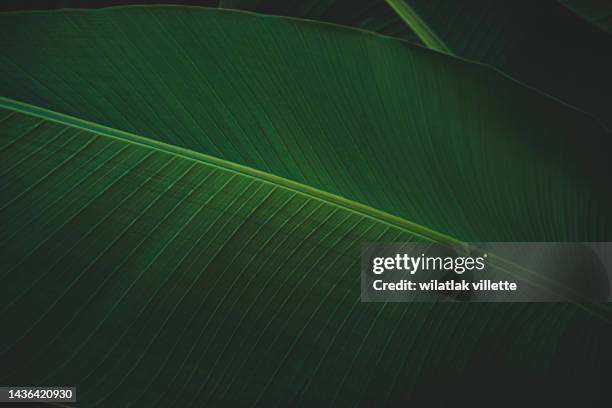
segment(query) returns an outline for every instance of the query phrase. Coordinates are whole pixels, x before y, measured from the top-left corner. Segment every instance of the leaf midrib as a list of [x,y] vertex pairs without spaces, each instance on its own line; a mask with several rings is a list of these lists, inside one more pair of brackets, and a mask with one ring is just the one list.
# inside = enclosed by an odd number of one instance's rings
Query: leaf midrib
[[295,181],[247,166],[185,148],[177,146],[75,117],[36,106],[23,102],[0,96],[0,107],[56,123],[94,133],[106,137],[156,150],[181,158],[198,162],[289,190],[312,198],[319,201],[342,208],[348,211],[431,241],[445,243],[460,243],[457,239],[424,226],[359,202]]
[[[205,154],[106,126],[11,99],[0,95],[0,108],[6,109],[70,127],[94,133],[101,136],[159,151],[180,158],[204,164],[268,184],[295,192],[326,204],[335,206],[358,215],[422,238],[431,241],[446,244],[461,244],[462,241],[400,217],[350,199],[301,183],[246,166]],[[606,314],[597,307],[577,303],[568,299],[572,303],[584,310],[608,321],[612,321]],[[491,254],[499,262],[504,262],[504,259]],[[521,267],[524,272],[533,273]]]
[[449,48],[421,18],[416,11],[405,2],[401,0],[385,0],[386,2],[394,11],[423,42],[426,45],[431,49],[450,55],[455,55]]

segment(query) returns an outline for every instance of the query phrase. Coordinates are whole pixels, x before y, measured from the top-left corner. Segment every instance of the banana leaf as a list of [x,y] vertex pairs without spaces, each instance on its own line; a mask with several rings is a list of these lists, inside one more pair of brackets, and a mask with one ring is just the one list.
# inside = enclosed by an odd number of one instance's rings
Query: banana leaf
[[[130,7],[85,11],[7,13],[0,16],[0,217],[4,222],[0,234],[0,384],[75,384],[82,406],[346,406],[397,405],[419,399],[442,402],[473,382],[490,391],[501,383],[534,388],[543,374],[588,390],[601,386],[573,376],[595,366],[605,368],[612,358],[609,307],[566,304],[368,304],[359,302],[359,251],[362,242],[425,240],[607,240],[611,233],[606,134],[592,118],[485,67],[448,57],[401,41],[330,25],[229,11],[173,7]],[[448,393],[436,392],[441,382],[449,385]],[[518,367],[529,367],[530,372],[515,376]]]
[[[385,0],[425,45],[438,51],[490,65],[515,78],[550,95],[596,116],[608,129],[612,129],[612,76],[612,35],[602,31],[576,15],[556,0],[521,0],[517,1],[495,0]],[[254,2],[250,0],[233,0],[231,5],[269,14],[289,14],[280,1],[265,0]],[[604,24],[609,20],[610,6],[588,7],[589,2],[569,1],[574,9],[582,10],[594,19]],[[348,4],[342,13],[349,15],[353,12]],[[326,0],[316,4],[329,4]]]
[[328,22],[347,26],[351,26],[410,41],[414,43],[421,43],[420,39],[412,30],[395,12],[384,0],[262,0],[219,0],[219,8],[247,10],[265,14],[297,17],[312,20]]
[[303,0],[289,0],[269,2],[259,2],[255,0],[244,1],[240,0],[157,0],[153,1],[141,0],[57,0],[53,1],[45,0],[4,0],[0,5],[0,11],[59,9],[64,8],[96,8],[125,5],[140,4],[178,4],[195,6],[216,7],[257,11],[265,13],[297,17],[355,27],[376,32],[381,34],[405,39],[415,43],[420,43],[420,39],[414,33],[384,0],[341,0],[337,1]]
[[60,9],[63,8],[97,8],[127,5],[150,4],[176,4],[196,6],[216,7],[218,4],[218,0],[3,0],[0,4],[0,11],[35,10]]
[[[171,7],[128,7],[84,11],[8,13],[0,16],[0,91],[10,98],[231,161],[339,195],[465,241],[508,240],[604,240],[611,234],[607,219],[609,161],[603,148],[607,136],[593,119],[484,67],[457,60],[407,43],[340,27],[212,9]],[[541,191],[547,194],[539,200],[529,198]],[[571,181],[572,188],[550,180]],[[573,215],[560,223],[566,211]]]

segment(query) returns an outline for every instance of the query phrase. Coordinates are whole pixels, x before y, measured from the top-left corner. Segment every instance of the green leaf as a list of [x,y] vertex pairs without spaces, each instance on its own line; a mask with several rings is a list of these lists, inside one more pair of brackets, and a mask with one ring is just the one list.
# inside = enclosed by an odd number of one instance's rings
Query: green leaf
[[[434,335],[435,354],[462,360],[457,369],[470,369],[466,362],[487,353],[476,345],[501,332],[547,338],[536,347],[507,346],[508,360],[531,353],[537,372],[545,372],[556,357],[556,346],[563,350],[563,332],[572,326],[578,309],[496,305],[478,309],[439,305],[364,304],[359,302],[359,250],[362,242],[441,238],[422,227],[286,180],[225,161],[3,98],[0,102],[0,170],[4,181],[0,209],[8,227],[0,231],[1,298],[0,382],[10,384],[76,384],[82,406],[135,404],[139,406],[240,405],[246,400],[262,405],[313,404],[321,399],[342,407],[364,402],[368,395],[391,403],[402,401],[405,390],[427,385],[428,364],[424,357],[433,344],[423,339]],[[544,322],[532,315],[528,325],[515,317],[530,310],[548,318]],[[586,332],[597,336],[603,321],[591,320]],[[507,321],[490,321],[492,314],[505,313]],[[461,325],[438,326],[460,318]],[[408,373],[404,367],[406,361],[412,361]],[[451,338],[463,338],[459,346]]]
[[350,26],[372,31],[382,34],[408,40],[415,43],[422,42],[384,0],[278,0],[270,1],[248,0],[159,0],[155,1],[139,0],[104,0],[100,1],[66,0],[51,1],[47,0],[33,1],[13,0],[5,0],[0,3],[0,11],[57,9],[62,8],[96,8],[135,4],[153,4],[157,3],[228,8],[255,11],[268,14],[290,16]]
[[577,107],[593,114],[610,129],[612,128],[612,104],[610,100],[612,88],[612,37],[583,21],[554,0],[536,2],[530,1],[480,0],[455,1],[437,0],[386,0],[423,41],[432,48],[493,66],[523,82]]
[[228,11],[187,8],[131,7],[88,11],[13,13],[0,16],[0,90],[8,97],[237,163],[323,190],[400,217],[461,240],[605,240],[610,234],[608,207],[607,171],[610,166],[601,147],[604,132],[588,117],[481,66],[466,63],[403,42],[333,26]]
[[0,11],[33,10],[59,9],[64,8],[97,8],[126,5],[149,4],[176,4],[196,6],[216,7],[218,4],[218,0],[3,0],[0,4]]
[[[282,355],[268,348],[274,344],[289,353],[317,334],[316,319],[333,317],[339,325],[346,311],[335,312],[333,308],[354,306],[360,241],[408,239],[423,229],[401,221],[379,219],[377,213],[334,202],[333,196],[227,162],[3,99],[0,113],[3,190],[0,209],[9,226],[2,230],[0,313],[3,326],[0,349],[2,383],[78,382],[80,400],[89,404],[98,399],[106,405],[120,405],[136,399],[143,407],[158,400],[185,404],[202,390],[225,395],[228,386],[254,398],[270,391],[268,382],[279,379],[270,362],[282,363]],[[295,339],[267,338],[281,329],[296,334]],[[304,367],[293,364],[289,370],[300,368],[299,375],[319,371],[314,364]],[[337,326],[332,325],[323,339],[332,347]],[[310,308],[312,315],[299,317],[295,307]],[[304,386],[305,377],[283,386]],[[174,393],[163,394],[165,384],[174,387]],[[253,374],[260,367],[269,377]],[[261,358],[271,358],[263,368]],[[232,392],[227,399],[239,397]]]
[[247,10],[265,14],[297,17],[307,19],[328,22],[347,26],[351,26],[394,37],[405,39],[415,43],[422,42],[384,0],[219,0],[219,7],[223,8]]
[[[599,30],[572,13],[556,0],[539,1],[469,0],[460,2],[443,0],[376,0],[372,1],[340,0],[224,0],[219,2],[220,7],[241,9],[276,15],[291,16],[356,27],[408,40],[414,43],[422,43],[435,50],[490,65],[531,86],[595,116],[610,130],[612,126],[612,104],[609,97],[612,93],[612,36]],[[573,1],[568,6],[590,21],[594,21],[601,27],[608,21],[609,11],[604,5]],[[138,1],[108,1],[102,3],[64,2],[59,6],[80,7],[138,3]],[[214,6],[217,2],[187,1],[170,1],[176,3]],[[28,7],[28,3],[11,4],[3,9],[20,9]],[[35,4],[33,8],[53,7],[47,3]]]
[[[0,228],[0,384],[76,384],[82,406],[228,406],[399,405],[422,393],[432,402],[439,396],[440,376],[457,376],[457,388],[475,382],[485,389],[498,383],[527,384],[542,375],[567,375],[610,360],[608,308],[600,307],[596,316],[575,305],[364,304],[359,302],[359,251],[361,242],[457,238],[467,240],[607,240],[610,236],[607,150],[601,148],[605,133],[589,117],[488,69],[384,37],[322,24],[234,12],[174,7],[133,7],[90,11],[12,13],[0,16],[0,87],[1,99],[0,122]],[[530,368],[530,374],[514,375],[516,366]]]
[[[405,23],[422,43],[435,50],[490,65],[515,78],[552,96],[594,115],[612,130],[612,75],[612,36],[602,32],[576,16],[555,0],[532,1],[528,0],[511,1],[503,0],[385,0],[388,4]],[[286,6],[287,2],[271,0],[250,1],[246,0],[225,1],[226,7],[242,8],[268,14],[276,14],[321,19],[314,11],[323,10],[331,3],[338,8],[336,16],[352,16],[355,10],[350,2],[315,0],[308,1],[312,14],[308,15],[299,6]],[[604,24],[608,21],[610,7],[587,8],[588,2],[572,1],[573,5]],[[379,17],[375,11],[364,11],[359,16]]]

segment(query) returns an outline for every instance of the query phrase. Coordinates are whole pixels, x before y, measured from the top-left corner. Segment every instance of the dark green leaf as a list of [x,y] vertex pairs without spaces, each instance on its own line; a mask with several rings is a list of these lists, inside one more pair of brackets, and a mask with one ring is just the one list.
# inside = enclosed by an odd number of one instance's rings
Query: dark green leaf
[[[424,392],[436,384],[449,363],[481,385],[488,384],[488,358],[503,350],[503,359],[495,358],[496,367],[509,366],[524,358],[531,362],[534,375],[551,372],[560,356],[567,354],[567,338],[582,351],[593,346],[569,330],[581,321],[581,334],[603,339],[596,359],[603,362],[607,320],[581,312],[574,306],[476,305],[364,304],[359,302],[359,250],[361,242],[421,239],[422,228],[298,184],[214,158],[4,99],[0,100],[1,216],[9,223],[0,232],[0,324],[0,381],[5,384],[76,384],[80,406],[205,406],[286,405],[308,406],[324,403],[336,406],[368,405],[370,400],[392,404],[410,400],[405,393]],[[582,355],[578,367],[593,365],[591,357]],[[523,344],[517,337],[539,341]],[[531,376],[514,379],[515,386]]]
[[[422,396],[433,402],[449,396],[439,391],[440,379],[456,378],[451,395],[474,382],[485,391],[501,383],[524,389],[543,374],[564,380],[598,364],[606,368],[611,359],[608,308],[600,307],[594,315],[575,305],[360,304],[358,258],[360,242],[442,238],[442,234],[468,240],[607,240],[612,234],[604,133],[589,117],[485,68],[380,36],[333,26],[233,12],[176,7],[128,8],[87,11],[13,13],[0,16],[0,94],[60,112],[56,113],[3,98],[0,113],[0,218],[4,223],[0,233],[0,384],[76,384],[82,406],[160,406],[347,406],[398,405]],[[529,373],[516,377],[514,367],[529,367]]]
[[219,7],[226,8],[247,10],[265,14],[299,17],[302,18],[333,23],[348,26],[352,26],[394,37],[405,39],[419,44],[421,40],[414,33],[384,0],[220,0]]
[[601,146],[606,135],[589,118],[484,67],[459,61],[403,42],[333,26],[227,11],[186,8],[130,8],[89,11],[7,14],[0,17],[0,90],[8,97],[235,162],[327,191],[387,212],[462,240],[599,240],[609,237],[607,176],[610,165]]
[[[555,0],[520,0],[516,1],[498,0],[385,0],[390,7],[382,7],[382,1],[359,2],[367,6],[362,7],[350,1],[313,0],[307,1],[243,0],[223,0],[221,6],[247,9],[263,13],[295,16],[359,26],[358,20],[377,21],[382,14],[377,10],[395,9],[397,17],[386,17],[381,21],[394,21],[392,26],[397,27],[396,18],[403,19],[412,32],[422,43],[435,50],[491,65],[513,77],[566,102],[597,116],[608,128],[612,128],[612,62],[612,36],[593,27],[572,13]],[[609,6],[603,6],[592,0],[582,1],[565,1],[588,18],[602,25],[608,25],[612,3],[604,1]],[[365,27],[371,30],[381,31],[375,27]]]
[[450,1],[446,0],[386,0],[390,4],[422,40],[427,45],[437,50],[491,65],[515,78],[566,102],[597,116],[608,128],[612,128],[612,36],[590,25],[554,0],[531,1],[481,0]]
[[178,4],[196,6],[201,6],[214,7],[218,5],[218,0],[4,0],[0,2],[0,11],[31,10],[59,9],[62,8],[97,8],[126,5],[151,4]]

